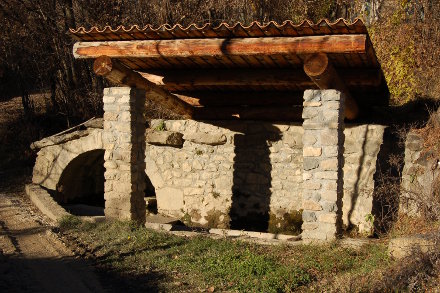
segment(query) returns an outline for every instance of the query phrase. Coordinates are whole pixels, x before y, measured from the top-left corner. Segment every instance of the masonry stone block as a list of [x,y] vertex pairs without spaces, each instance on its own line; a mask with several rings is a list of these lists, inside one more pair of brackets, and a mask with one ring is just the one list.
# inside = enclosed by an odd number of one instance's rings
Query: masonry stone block
[[322,152],[322,148],[320,147],[304,147],[303,150],[303,156],[306,157],[317,157],[321,156]]
[[312,200],[306,200],[303,202],[303,206],[304,210],[314,211],[318,211],[322,210],[322,207],[320,203],[316,201]]
[[313,101],[305,101],[304,103],[303,101],[303,106],[306,107],[318,107],[322,106],[322,103],[321,102]]
[[[316,222],[317,219],[316,214],[315,212],[307,210],[308,211],[303,211],[302,216],[303,221],[305,222]],[[319,227],[318,226],[318,224],[316,223],[314,223],[316,227],[315,228]],[[310,223],[306,223],[308,224]]]
[[[334,90],[307,90],[304,94],[303,111],[305,112],[303,125],[304,129],[303,141],[313,142],[313,146],[303,145],[303,177],[304,181],[303,189],[303,217],[304,221],[302,237],[306,240],[330,240],[335,238],[338,230],[336,219],[341,216],[341,209],[337,207],[342,198],[342,173],[344,134],[343,112],[344,98],[343,94]],[[311,196],[308,186],[319,187],[312,192],[318,196]],[[308,222],[315,222],[316,225],[311,226]],[[320,113],[313,116],[309,113]],[[311,212],[317,218],[311,217]]]
[[338,162],[337,158],[332,158],[330,159],[322,160],[320,163],[320,169],[326,171],[337,171],[338,169]]
[[335,212],[337,210],[337,206],[335,200],[335,199],[331,200],[322,200],[320,203],[322,207],[323,210],[329,212]]
[[318,221],[320,222],[327,223],[331,223],[336,224],[337,217],[336,213],[330,212],[328,213],[320,213],[318,216]]
[[143,116],[145,101],[145,91],[122,87],[120,88],[109,88],[104,90],[104,112],[103,135],[102,139],[105,150],[105,196],[106,199],[105,214],[107,218],[130,219],[140,222],[144,222],[145,220],[144,182],[145,170],[144,154],[145,136],[145,121]]
[[214,146],[217,145],[222,145],[226,143],[227,139],[225,135],[220,133],[219,134],[213,133],[205,133],[200,132],[196,133],[193,133],[185,135],[184,139],[188,141],[190,141],[197,144],[201,144]]

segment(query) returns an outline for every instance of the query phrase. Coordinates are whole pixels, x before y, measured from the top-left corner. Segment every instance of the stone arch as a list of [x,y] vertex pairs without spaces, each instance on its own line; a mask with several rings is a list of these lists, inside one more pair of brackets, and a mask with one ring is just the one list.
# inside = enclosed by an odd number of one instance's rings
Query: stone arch
[[63,173],[67,166],[76,158],[82,154],[92,151],[104,151],[102,139],[102,129],[94,129],[86,136],[74,140],[68,141],[62,144],[48,146],[41,149],[38,153],[33,173],[33,177],[32,179],[33,183],[41,185],[47,189],[55,191]]
[[87,205],[104,207],[104,149],[98,149],[82,153],[76,157],[66,166],[61,175],[57,187],[56,197],[57,201],[63,204],[87,204]]

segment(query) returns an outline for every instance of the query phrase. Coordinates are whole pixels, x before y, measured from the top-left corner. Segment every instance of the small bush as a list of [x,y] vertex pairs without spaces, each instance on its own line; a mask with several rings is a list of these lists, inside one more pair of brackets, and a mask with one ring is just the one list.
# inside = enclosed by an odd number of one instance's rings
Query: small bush
[[269,223],[268,232],[277,234],[281,233],[286,234],[297,235],[301,234],[301,227],[303,223],[302,216],[302,210],[297,211],[295,210],[288,213],[284,213],[282,217],[277,217],[277,215],[271,212],[269,218]]
[[166,129],[166,125],[164,121],[162,120],[161,119],[160,123],[157,124],[155,128],[156,131],[165,131]]
[[[432,112],[426,125],[420,129],[413,129],[412,131],[418,134],[423,140],[423,146],[417,159],[417,164],[411,174],[409,190],[404,190],[408,195],[403,199],[410,201],[410,205],[413,206],[414,213],[425,221],[429,225],[440,220],[440,175],[439,170],[440,154],[440,112]],[[422,179],[417,179],[420,175]]]
[[63,216],[59,221],[59,226],[61,230],[69,230],[78,228],[82,223],[81,219],[76,216],[72,215],[67,215],[69,216]]

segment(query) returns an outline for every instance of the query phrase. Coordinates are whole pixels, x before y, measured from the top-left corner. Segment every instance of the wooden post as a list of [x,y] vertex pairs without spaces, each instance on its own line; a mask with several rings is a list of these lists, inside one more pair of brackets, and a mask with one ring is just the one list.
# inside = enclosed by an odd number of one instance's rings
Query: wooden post
[[317,86],[321,89],[335,89],[340,91],[344,93],[346,97],[345,104],[345,117],[350,120],[354,119],[358,116],[359,110],[358,106],[356,102],[351,96],[347,87],[343,80],[340,77],[330,62],[327,55],[323,53],[319,53],[308,56],[304,62],[304,71]]
[[146,98],[163,105],[166,108],[188,119],[192,118],[193,112],[193,108],[189,105],[177,97],[166,90],[147,80],[138,73],[130,69],[123,65],[117,60],[113,60],[107,56],[101,56],[94,61],[94,71],[96,74],[104,77],[113,83],[120,85],[124,85],[140,89],[146,90]]

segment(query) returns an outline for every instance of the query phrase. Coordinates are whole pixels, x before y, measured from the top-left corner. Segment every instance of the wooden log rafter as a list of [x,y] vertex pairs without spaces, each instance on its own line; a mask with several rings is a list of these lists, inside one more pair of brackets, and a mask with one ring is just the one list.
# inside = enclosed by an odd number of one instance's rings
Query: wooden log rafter
[[190,39],[152,40],[110,41],[86,42],[78,42],[74,44],[73,51],[75,58],[97,58],[104,55],[113,58],[167,58],[241,56],[265,56],[277,54],[285,55],[300,54],[313,54],[321,52],[326,53],[358,53],[365,54],[367,51],[367,35],[363,34],[354,34],[352,35],[336,35],[293,37],[235,38],[230,39],[218,38]]
[[[367,35],[363,34],[356,35],[337,35],[275,38],[191,39],[86,42],[77,42],[74,46],[74,54],[76,58],[96,58],[93,71],[114,83],[146,90],[149,99],[186,118],[199,118],[209,113],[214,117],[239,117],[243,119],[257,119],[264,116],[263,120],[276,119],[282,114],[274,114],[275,110],[295,120],[301,115],[295,111],[288,115],[285,109],[292,110],[291,106],[297,103],[297,97],[292,95],[292,104],[289,98],[277,98],[280,103],[266,103],[254,102],[252,97],[243,97],[235,100],[229,99],[225,104],[213,102],[214,99],[175,94],[169,92],[166,88],[184,89],[197,90],[197,87],[233,87],[244,88],[248,86],[272,86],[287,87],[293,84],[300,88],[317,87],[321,89],[338,89],[346,94],[345,118],[355,119],[359,111],[357,103],[350,94],[348,87],[363,86],[379,87],[383,79],[379,69],[345,69],[338,73],[329,60],[327,54],[338,54],[349,53],[366,54],[369,48]],[[240,56],[269,56],[274,54],[283,55],[304,55],[308,56],[304,61],[304,71],[296,69],[262,69],[171,70],[165,71],[135,72],[116,58],[170,58]],[[225,107],[217,110],[212,107],[229,104],[238,108],[235,114]],[[208,107],[202,110],[200,106]]]
[[140,89],[146,90],[147,98],[184,117],[185,118],[192,118],[193,114],[193,107],[189,105],[177,97],[166,90],[147,80],[138,73],[125,66],[118,61],[114,60],[107,56],[99,56],[94,63],[94,72],[98,75],[103,76],[111,82],[120,85],[124,85]]
[[350,120],[354,119],[359,115],[359,110],[358,106],[356,102],[351,95],[346,85],[330,62],[326,53],[318,53],[309,56],[305,59],[304,64],[304,71],[317,86],[321,89],[334,89],[338,90],[342,92],[346,95],[345,104],[345,117]]
[[[179,70],[139,72],[143,77],[160,86],[168,87],[181,86],[189,87],[208,86],[288,86],[295,85],[301,87],[308,87],[316,85],[304,72],[302,69],[216,69],[209,69],[207,70]],[[348,86],[367,86],[376,87],[380,85],[382,81],[382,77],[381,72],[376,69],[342,69],[340,75]]]

